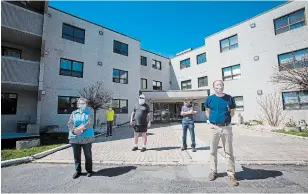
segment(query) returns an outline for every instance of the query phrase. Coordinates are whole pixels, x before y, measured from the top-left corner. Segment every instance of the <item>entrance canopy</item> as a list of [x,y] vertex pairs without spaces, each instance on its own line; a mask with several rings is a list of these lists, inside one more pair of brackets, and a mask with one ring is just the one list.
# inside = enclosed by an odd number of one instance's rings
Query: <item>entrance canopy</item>
[[146,99],[153,102],[164,101],[181,101],[186,98],[193,100],[196,99],[202,99],[206,98],[209,94],[209,90],[170,90],[168,91],[139,91],[141,92],[145,95]]

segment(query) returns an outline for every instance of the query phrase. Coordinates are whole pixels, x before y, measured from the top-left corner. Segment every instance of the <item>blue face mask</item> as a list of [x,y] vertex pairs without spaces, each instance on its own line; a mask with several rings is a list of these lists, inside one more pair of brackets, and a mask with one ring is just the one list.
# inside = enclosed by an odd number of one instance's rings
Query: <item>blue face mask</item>
[[87,105],[79,105],[78,108],[82,110],[85,110],[86,106]]

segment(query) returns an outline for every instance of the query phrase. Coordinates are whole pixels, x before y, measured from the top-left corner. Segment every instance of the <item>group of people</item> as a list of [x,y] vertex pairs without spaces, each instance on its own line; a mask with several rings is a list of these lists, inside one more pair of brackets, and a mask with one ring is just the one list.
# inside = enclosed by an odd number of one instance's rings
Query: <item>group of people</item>
[[[235,165],[232,146],[233,136],[231,123],[231,119],[234,115],[235,106],[235,102],[232,96],[224,93],[224,83],[220,80],[213,81],[213,87],[215,94],[207,97],[205,101],[205,113],[209,123],[211,132],[210,154],[211,170],[209,177],[209,181],[214,181],[217,177],[217,155],[218,145],[221,137],[226,157],[228,161],[228,166],[227,173],[232,185],[237,186],[238,182],[235,176]],[[69,131],[69,141],[73,149],[76,171],[73,176],[74,179],[80,176],[81,172],[81,147],[84,151],[85,159],[85,167],[89,178],[92,174],[92,158],[91,147],[94,140],[93,118],[92,111],[87,108],[87,99],[79,98],[77,103],[78,109],[72,112],[68,123]],[[138,150],[138,138],[140,132],[142,134],[143,144],[140,152],[146,152],[147,135],[147,131],[151,126],[150,108],[146,103],[145,97],[142,93],[139,97],[139,103],[136,104],[130,118],[130,124],[134,130],[134,144],[132,151]],[[187,131],[189,130],[191,138],[191,147],[193,152],[196,152],[194,116],[197,112],[189,99],[185,98],[181,110],[183,135],[182,136],[182,145],[181,150],[183,151],[187,149]],[[106,112],[107,126],[107,137],[112,135],[112,125],[114,116],[114,112],[110,106]]]

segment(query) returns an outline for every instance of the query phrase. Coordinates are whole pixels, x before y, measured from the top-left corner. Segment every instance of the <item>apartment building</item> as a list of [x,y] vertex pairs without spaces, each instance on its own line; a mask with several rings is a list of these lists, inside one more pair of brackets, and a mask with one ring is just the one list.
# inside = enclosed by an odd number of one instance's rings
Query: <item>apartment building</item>
[[[195,89],[204,88],[209,89],[213,94],[212,84],[214,80],[224,80],[225,86],[225,92],[230,94],[235,97],[237,113],[240,113],[246,121],[258,118],[262,113],[256,99],[268,94],[275,93],[282,97],[283,107],[287,113],[286,119],[290,119],[299,120],[304,119],[308,122],[308,93],[295,91],[282,91],[278,85],[270,82],[270,77],[276,73],[278,66],[290,61],[294,57],[298,60],[308,53],[308,28],[307,24],[308,12],[308,2],[302,1],[289,2],[255,17],[236,25],[216,33],[205,38],[205,46],[192,50],[190,49],[178,54],[175,58],[171,59],[172,66],[175,76],[171,76],[172,83],[176,83],[172,88],[183,89]],[[199,109],[202,109],[201,104]]]
[[42,54],[44,42],[43,40],[44,28],[44,17],[47,7],[47,3],[34,1],[30,3],[26,2],[5,2],[1,1],[1,48],[2,52],[1,63],[1,127],[2,131],[16,131],[17,123],[22,123],[26,122],[31,123],[36,123],[40,113],[40,102],[39,87],[42,80],[40,77],[40,70],[43,65],[42,58],[43,54]]
[[[16,131],[17,123],[36,123],[39,128],[51,125],[58,125],[60,129],[67,130],[66,124],[71,112],[76,109],[76,104],[80,89],[101,80],[106,89],[112,92],[113,99],[111,103],[117,115],[117,123],[127,122],[140,94],[144,92],[153,113],[151,118],[155,121],[162,121],[162,111],[169,112],[171,120],[176,121],[180,119],[179,112],[184,98],[190,98],[198,112],[195,116],[196,121],[206,121],[203,103],[207,96],[213,93],[212,84],[214,80],[221,79],[225,81],[225,92],[234,96],[237,104],[237,113],[241,113],[245,120],[256,119],[261,113],[256,100],[259,96],[275,92],[281,96],[288,116],[297,120],[305,118],[308,123],[307,94],[296,91],[282,91],[275,85],[269,82],[270,76],[276,71],[272,68],[277,67],[293,56],[297,58],[308,52],[307,2],[289,2],[279,7],[205,38],[205,45],[198,48],[185,50],[172,59],[141,49],[141,41],[94,23],[56,9],[43,2],[1,2],[2,26],[2,56],[1,85],[2,91],[1,132]],[[105,121],[104,109],[96,114],[101,123]]]

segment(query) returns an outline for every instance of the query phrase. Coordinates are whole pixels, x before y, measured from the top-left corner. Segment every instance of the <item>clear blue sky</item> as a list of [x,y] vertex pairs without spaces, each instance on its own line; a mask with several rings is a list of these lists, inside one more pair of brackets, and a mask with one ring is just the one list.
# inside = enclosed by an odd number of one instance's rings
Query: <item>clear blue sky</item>
[[204,38],[207,36],[245,20],[286,2],[280,1],[267,2],[263,1],[255,2],[222,2],[220,1],[192,2],[128,2],[80,1],[50,1],[50,5],[64,11],[93,22],[114,30],[135,38],[141,41],[141,48],[161,54],[165,56],[173,56],[178,52],[182,51],[188,48],[195,48],[204,45]]

